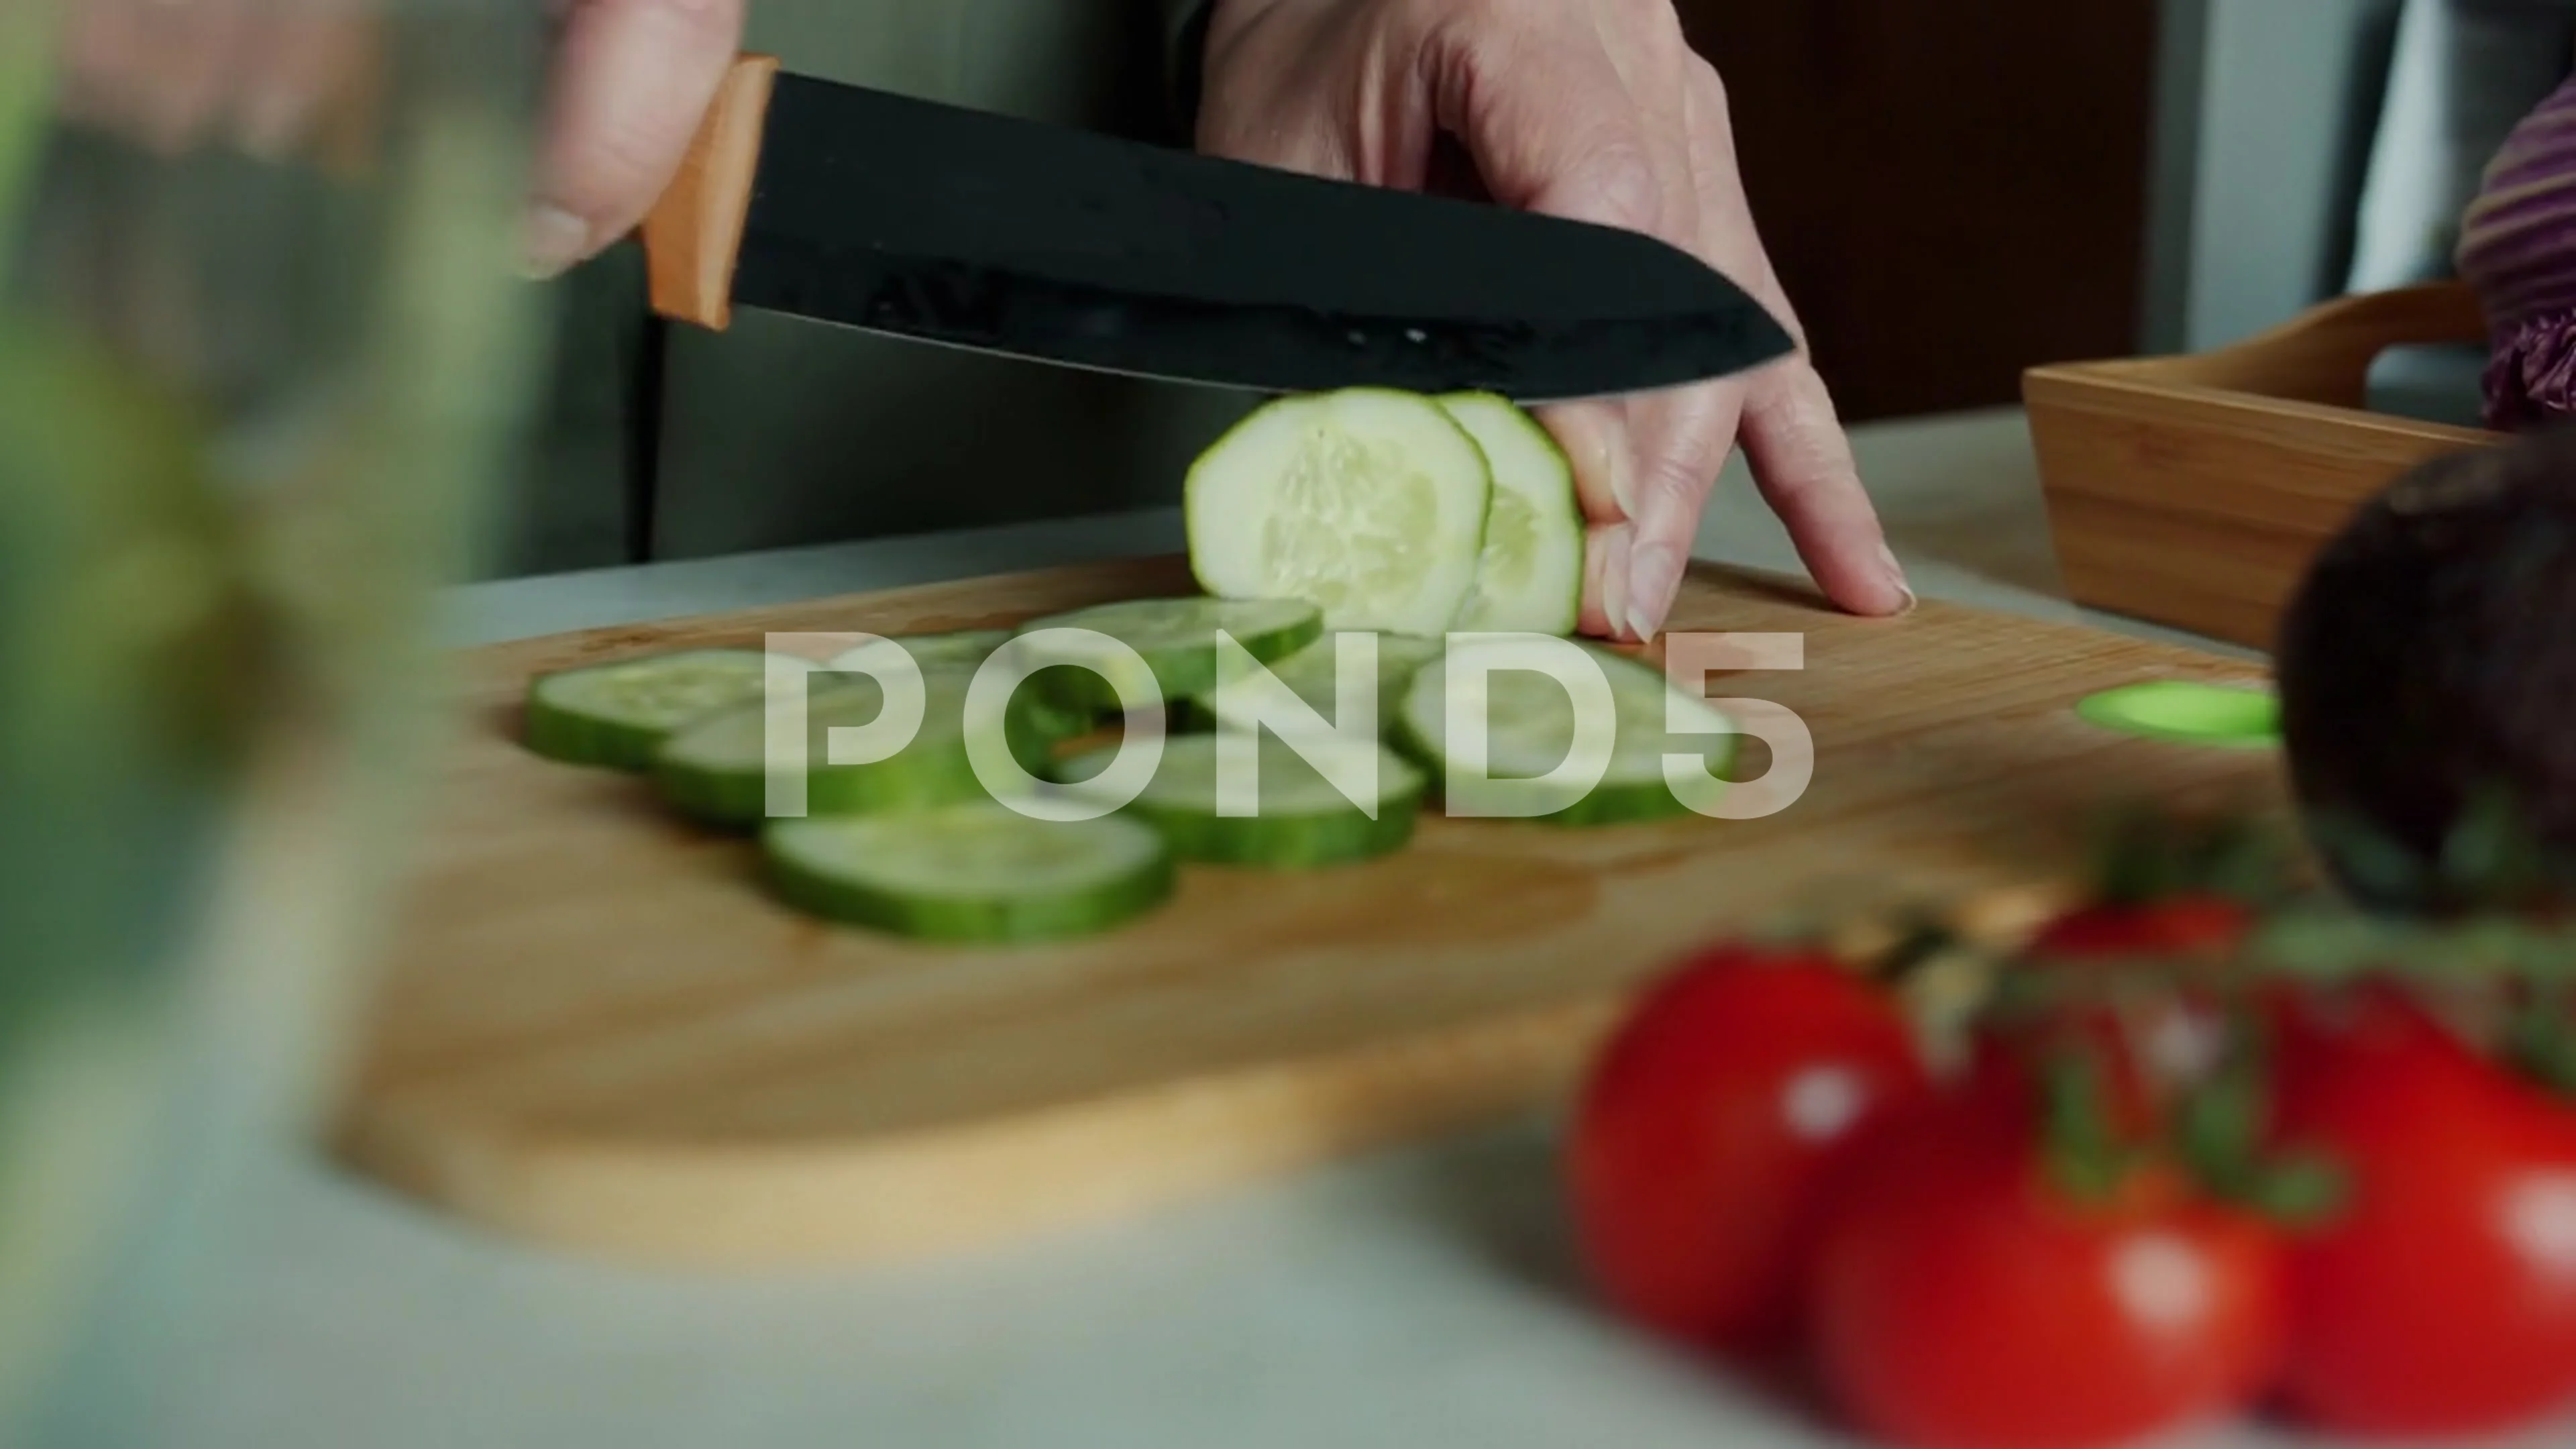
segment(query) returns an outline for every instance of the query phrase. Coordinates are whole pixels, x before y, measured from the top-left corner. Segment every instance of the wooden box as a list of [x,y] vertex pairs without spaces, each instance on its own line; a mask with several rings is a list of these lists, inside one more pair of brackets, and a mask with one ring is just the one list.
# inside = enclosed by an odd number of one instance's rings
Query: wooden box
[[2042,366],[2025,373],[2024,396],[2052,531],[2069,593],[2084,605],[2264,649],[2272,643],[2276,619],[2313,555],[2359,505],[2406,469],[2430,456],[2499,441],[2498,433],[2364,412],[2365,384],[2373,359],[2392,346],[2483,341],[2487,333],[2473,298],[2463,286],[2440,284],[2338,298],[2242,343],[2199,354]]

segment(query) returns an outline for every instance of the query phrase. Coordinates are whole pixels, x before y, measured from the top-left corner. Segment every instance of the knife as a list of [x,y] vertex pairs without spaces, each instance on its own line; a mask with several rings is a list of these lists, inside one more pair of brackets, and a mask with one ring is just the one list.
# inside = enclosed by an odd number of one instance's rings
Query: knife
[[730,70],[679,174],[642,225],[653,311],[671,321],[724,330],[736,305],[1053,364],[1275,394],[1367,385],[1430,393],[1479,389],[1528,404],[1638,392],[1726,377],[1785,357],[1795,346],[1779,322],[1729,279],[1682,250],[1635,232],[1300,174],[784,73],[773,56],[742,55]]

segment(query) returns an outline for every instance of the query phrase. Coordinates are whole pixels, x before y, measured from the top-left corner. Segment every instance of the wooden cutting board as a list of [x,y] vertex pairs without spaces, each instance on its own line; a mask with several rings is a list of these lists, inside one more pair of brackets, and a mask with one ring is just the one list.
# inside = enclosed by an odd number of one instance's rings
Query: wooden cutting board
[[531,673],[684,645],[756,644],[765,630],[915,632],[1000,624],[1098,601],[1191,592],[1181,563],[1164,559],[982,580],[503,645],[470,657],[471,725],[445,769],[435,824],[341,1127],[346,1158],[384,1181],[490,1228],[557,1247],[663,1264],[750,1265],[878,1260],[961,1248],[1120,1213],[1545,1103],[1565,1085],[1631,988],[1695,944],[1798,903],[1870,904],[1933,891],[2065,878],[2101,807],[2213,790],[2279,808],[2276,758],[2110,736],[2070,712],[2087,692],[2148,677],[2253,680],[2248,665],[2106,633],[1930,604],[1898,621],[1848,618],[1785,585],[1703,568],[1686,584],[1673,629],[1802,633],[1805,668],[1713,679],[1710,693],[1775,700],[1803,717],[1816,743],[1812,786],[1779,815],[1574,831],[1523,822],[1427,820],[1409,851],[1365,866],[1299,877],[1190,869],[1173,904],[1122,931],[1075,944],[1005,950],[920,947],[800,919],[762,894],[748,847],[675,824],[638,781],[538,760],[515,743],[516,702]]

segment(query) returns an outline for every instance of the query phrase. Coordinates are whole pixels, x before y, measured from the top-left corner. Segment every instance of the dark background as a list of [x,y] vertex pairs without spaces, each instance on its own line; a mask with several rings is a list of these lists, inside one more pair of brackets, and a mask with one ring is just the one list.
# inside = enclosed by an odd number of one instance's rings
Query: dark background
[[1693,42],[1726,79],[1747,188],[1765,240],[1845,418],[1851,421],[2017,402],[2019,372],[2039,362],[2131,354],[2138,351],[2157,24],[2154,0],[1679,0]]

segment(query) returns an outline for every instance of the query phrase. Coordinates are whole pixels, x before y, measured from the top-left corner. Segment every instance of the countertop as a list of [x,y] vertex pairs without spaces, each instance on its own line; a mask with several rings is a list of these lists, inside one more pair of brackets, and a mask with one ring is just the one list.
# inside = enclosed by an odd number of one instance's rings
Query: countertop
[[[719,1278],[665,1275],[534,1253],[453,1224],[296,1152],[259,1163],[248,1204],[177,1344],[159,1413],[138,1449],[611,1449],[800,1449],[857,1444],[926,1449],[1149,1449],[1617,1445],[1698,1449],[1842,1443],[1830,1432],[1630,1339],[1580,1305],[1562,1252],[1546,1123],[1531,1122],[1372,1158],[1136,1220],[948,1261],[869,1272]],[[454,637],[476,642],[1054,563],[1178,549],[1180,523],[1171,511],[473,586],[451,599]],[[1856,445],[1920,594],[2062,617],[2025,429],[2017,410],[1861,428]],[[1795,559],[1740,471],[1728,474],[1701,539],[1705,556],[1780,569]]]
[[[459,643],[480,643],[1076,562],[1177,552],[1185,545],[1178,508],[1157,509],[948,533],[489,582],[458,589],[450,602],[449,631]],[[2074,607],[2065,601],[2023,413],[2015,407],[1859,426],[1850,432],[1862,473],[1918,594],[2042,617],[2086,620],[2099,626],[2246,655],[2246,651]],[[1700,558],[1801,573],[1797,556],[1738,456],[1714,488],[1694,552]]]

